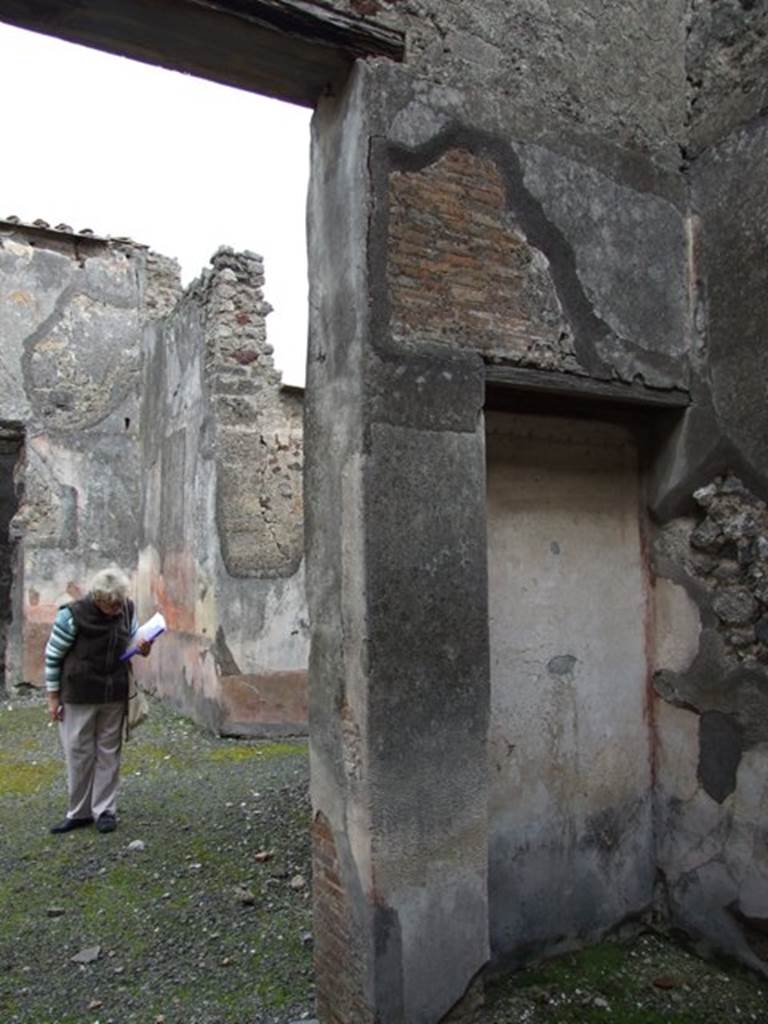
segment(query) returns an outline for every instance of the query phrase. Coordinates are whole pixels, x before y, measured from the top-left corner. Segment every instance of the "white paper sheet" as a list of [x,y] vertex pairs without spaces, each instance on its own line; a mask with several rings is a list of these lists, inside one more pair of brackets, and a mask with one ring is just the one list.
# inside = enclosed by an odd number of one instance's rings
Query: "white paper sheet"
[[165,618],[160,612],[156,612],[152,617],[142,624],[132,638],[127,649],[122,656],[120,660],[127,660],[138,653],[140,644],[144,641],[152,641],[167,629]]

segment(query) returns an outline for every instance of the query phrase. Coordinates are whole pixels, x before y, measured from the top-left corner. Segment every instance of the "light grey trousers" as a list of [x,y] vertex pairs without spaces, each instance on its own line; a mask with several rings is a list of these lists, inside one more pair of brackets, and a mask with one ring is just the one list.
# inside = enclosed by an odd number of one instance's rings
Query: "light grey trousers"
[[102,704],[65,704],[63,718],[59,725],[61,741],[66,762],[69,800],[67,818],[98,817],[105,812],[115,814],[122,743],[124,701]]

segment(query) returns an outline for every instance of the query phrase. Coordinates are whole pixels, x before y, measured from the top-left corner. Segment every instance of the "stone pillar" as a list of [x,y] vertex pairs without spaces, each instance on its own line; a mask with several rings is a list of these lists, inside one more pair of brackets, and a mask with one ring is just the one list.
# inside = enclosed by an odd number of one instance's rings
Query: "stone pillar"
[[358,65],[341,98],[323,101],[315,115],[309,213],[311,279],[307,402],[305,415],[307,579],[311,622],[310,701],[316,964],[319,1015],[322,1022],[430,1022],[439,1020],[459,1001],[488,957],[487,872],[487,729],[489,693],[482,360],[473,352],[395,347],[380,311],[386,304],[384,262],[387,253],[386,184],[373,176],[375,85],[366,67]]

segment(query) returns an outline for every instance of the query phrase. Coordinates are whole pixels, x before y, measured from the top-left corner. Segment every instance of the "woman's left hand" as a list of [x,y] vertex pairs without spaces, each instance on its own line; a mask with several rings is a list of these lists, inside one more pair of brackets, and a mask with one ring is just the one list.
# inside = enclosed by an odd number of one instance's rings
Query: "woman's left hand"
[[151,641],[143,640],[138,646],[138,650],[139,654],[143,657],[147,657],[151,651],[152,645]]
[[47,699],[49,715],[52,722],[63,721],[64,707],[60,700],[59,691],[48,692]]

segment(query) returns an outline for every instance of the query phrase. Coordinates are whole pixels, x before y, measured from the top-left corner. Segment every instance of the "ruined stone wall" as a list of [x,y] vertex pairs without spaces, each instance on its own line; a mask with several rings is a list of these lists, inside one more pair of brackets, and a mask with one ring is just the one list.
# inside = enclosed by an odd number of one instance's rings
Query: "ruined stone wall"
[[[759,160],[764,152],[759,126],[746,124],[762,107],[762,4],[647,1],[637,5],[597,2],[539,3],[340,0],[334,8],[375,18],[406,33],[406,54],[400,66],[377,59],[357,67],[341,97],[322,100],[315,121],[310,243],[313,289],[307,420],[309,597],[314,630],[312,651],[313,797],[316,813],[331,829],[341,891],[355,926],[346,933],[359,974],[357,988],[379,1012],[435,1021],[452,1006],[487,956],[489,893],[491,919],[514,921],[515,859],[487,858],[487,780],[476,772],[484,761],[489,707],[484,508],[477,505],[484,455],[481,418],[484,377],[498,367],[549,373],[560,389],[590,380],[630,388],[641,403],[653,392],[691,393],[691,407],[684,416],[646,417],[651,504],[660,527],[692,512],[694,491],[734,469],[763,501],[764,455],[765,261],[758,256],[765,229]],[[722,924],[721,895],[702,859],[687,879],[702,908],[698,916],[682,911],[681,893],[654,892],[647,845],[658,832],[658,858],[668,865],[665,785],[698,770],[698,751],[687,746],[672,774],[666,755],[676,747],[664,716],[683,713],[641,681],[636,729],[650,732],[652,758],[640,804],[647,810],[656,784],[656,829],[646,816],[619,830],[617,870],[642,866],[640,887],[604,892],[611,928],[659,901],[671,920],[702,937],[708,912],[712,942],[749,957],[749,949]],[[671,607],[689,631],[656,655],[683,663],[698,642],[696,607],[656,560],[657,636]],[[594,919],[576,900],[551,923],[534,913],[527,923],[539,952],[585,935]],[[529,955],[523,928],[494,931],[492,953],[499,962]],[[709,40],[726,7],[736,20],[740,43],[726,34],[713,52]],[[317,980],[322,999],[331,1006],[335,979],[320,948]],[[708,821],[690,818],[690,843],[706,844]],[[719,144],[692,163],[696,145],[716,136]],[[738,82],[741,98],[729,113],[731,84]],[[340,905],[329,892],[325,913]],[[434,797],[450,792],[450,809]]]
[[768,104],[768,6],[764,0],[688,0],[686,16],[686,65],[688,86],[687,141],[688,152],[691,157],[731,133],[737,126],[744,125],[765,114]]
[[23,598],[19,603],[24,628],[14,631],[9,653],[9,678],[41,684],[44,644],[58,604],[80,594],[91,573],[113,562],[132,575],[136,569],[140,495],[138,398],[142,324],[149,315],[148,300],[154,289],[146,249],[128,242],[102,240],[43,225],[26,226],[10,221],[0,223],[0,422],[14,423],[25,435],[22,500],[11,524],[12,535],[21,542],[21,560],[16,572],[17,584],[23,580]]
[[765,783],[768,736],[768,505],[732,474],[720,476],[694,493],[697,515],[671,520],[660,532],[656,543],[658,652],[655,680],[658,757],[657,819],[658,859],[664,894],[674,921],[712,950],[725,948],[765,972],[764,922],[768,911],[768,856],[764,841],[768,812],[768,788]]
[[[766,500],[765,425],[765,109],[763,3],[746,0],[520,0],[337,0],[322,7],[374,18],[406,33],[403,64],[358,60],[347,82],[323,91],[315,117],[309,215],[311,283],[307,429],[307,573],[312,624],[312,782],[322,930],[316,944],[319,1004],[326,1019],[439,1020],[454,1007],[489,957],[522,959],[527,951],[520,934],[489,944],[489,900],[515,872],[514,862],[488,864],[489,647],[483,406],[486,378],[499,368],[548,374],[559,390],[605,381],[648,408],[652,392],[689,391],[692,403],[683,417],[653,424],[648,495],[659,530],[654,549],[655,687],[647,686],[639,729],[653,725],[657,857],[668,883],[654,892],[647,876],[629,901],[621,891],[605,930],[647,901],[678,926],[758,965],[747,939],[765,918],[763,866],[746,867],[747,853],[765,842],[765,747],[755,730],[765,686],[758,629],[764,613],[747,564],[724,543],[705,572],[692,553],[709,529],[693,495],[715,484],[714,509],[730,519],[725,493],[739,479],[744,512]],[[192,444],[165,414],[150,499],[162,512],[171,570],[174,538],[188,526],[171,469],[212,442],[212,426],[193,390],[199,428]],[[537,952],[581,937],[585,908],[565,907],[557,926],[538,919]],[[210,589],[179,559],[179,595],[205,602]],[[235,516],[228,555],[234,570],[250,553]],[[181,381],[192,361],[169,341],[170,379]],[[217,484],[208,481],[200,522],[215,521]],[[180,412],[185,390],[162,387],[162,408]],[[189,328],[205,333],[202,316],[188,304]],[[191,461],[213,477],[216,459]]]
[[182,296],[177,263],[133,243],[6,221],[0,224],[0,423],[10,438],[1,468],[2,521],[13,517],[0,568],[4,647],[9,681],[42,683],[44,645],[58,605],[80,595],[92,572],[116,563],[135,579],[142,615],[163,609],[171,630],[140,670],[144,681],[215,729],[226,732],[302,731],[306,726],[307,618],[303,593],[302,400],[294,389],[281,389],[266,337],[261,258],[221,249],[204,275]]
[[482,90],[486,108],[514,107],[520,122],[537,131],[547,130],[553,139],[563,134],[589,136],[643,154],[674,168],[679,162],[679,135],[686,105],[684,47],[686,32],[685,14],[691,0],[644,0],[631,6],[599,0],[558,0],[545,4],[530,0],[510,4],[506,0],[448,3],[438,0],[332,0],[335,9],[372,18],[405,32],[407,72],[425,83],[421,101],[425,114],[443,97]]
[[[500,962],[526,955],[524,931],[514,928],[514,859],[488,856],[489,653],[483,405],[486,368],[500,366],[666,391],[688,387],[691,314],[687,277],[687,193],[679,168],[686,99],[684,2],[524,4],[355,1],[334,6],[370,16],[407,32],[403,65],[376,60],[357,67],[342,97],[321,102],[316,119],[310,233],[316,312],[311,332],[306,443],[311,500],[308,548],[313,647],[312,741],[314,806],[332,828],[342,890],[363,938],[349,933],[369,1003],[411,1019],[437,1019],[454,1004],[491,953]],[[591,930],[596,920],[575,900],[555,922],[533,920],[538,951]],[[605,930],[654,900],[646,856],[638,888],[605,894]],[[632,844],[632,825],[615,870],[632,872],[632,857],[648,850],[649,834]],[[319,971],[318,984],[332,998],[334,978]],[[497,924],[489,952],[489,892]]]
[[303,731],[306,727],[306,670],[308,626],[303,587],[302,404],[300,395],[281,387],[266,337],[262,258],[221,248],[213,257],[212,267],[188,288],[172,315],[147,333],[142,411],[144,492],[140,549],[141,606],[148,611],[162,607],[170,630],[141,669],[143,681],[218,732],[238,734]]
[[684,175],[688,183],[690,211],[689,273],[692,319],[690,366],[691,407],[664,444],[655,465],[657,489],[652,498],[660,528],[655,547],[658,647],[654,713],[658,740],[656,827],[663,894],[670,918],[709,949],[724,950],[767,972],[766,944],[760,930],[768,914],[768,862],[762,853],[768,819],[768,747],[765,724],[768,719],[768,668],[765,644],[766,503],[768,496],[767,415],[764,381],[768,370],[768,271],[764,257],[768,225],[768,197],[763,184],[768,151],[768,49],[766,39],[768,8],[761,2],[695,0],[688,8],[687,27],[688,113],[686,123]]

